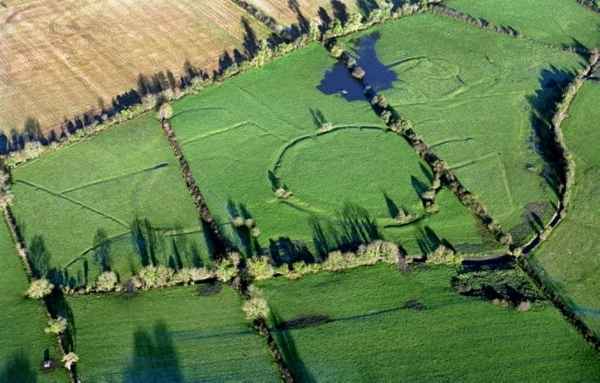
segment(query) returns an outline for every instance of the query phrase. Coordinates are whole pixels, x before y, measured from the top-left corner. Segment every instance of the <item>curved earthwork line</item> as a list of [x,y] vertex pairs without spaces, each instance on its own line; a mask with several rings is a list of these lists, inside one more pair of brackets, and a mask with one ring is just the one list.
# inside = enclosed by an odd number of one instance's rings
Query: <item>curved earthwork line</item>
[[[103,244],[107,242],[111,242],[122,238],[131,234],[131,230],[127,230],[129,231],[122,232],[109,237],[104,241],[96,246],[92,246],[88,248],[83,251],[77,256],[71,260],[66,264],[61,267],[68,268],[79,260],[84,259],[88,256],[88,254]],[[194,227],[192,228],[183,229],[163,228],[154,228],[158,231],[162,231],[164,236],[170,237],[174,237],[187,235],[202,232],[202,229],[198,227]]]
[[71,188],[65,189],[59,193],[64,194],[83,189],[92,186],[98,185],[104,183],[112,182],[122,178],[125,178],[146,172],[160,169],[169,165],[169,162],[162,162],[143,169],[137,170],[127,173],[94,181],[76,186]]
[[199,140],[222,134],[241,128],[245,126],[253,126],[264,132],[268,134],[273,135],[272,133],[258,124],[252,121],[246,120],[248,121],[243,121],[227,127],[211,131],[197,135],[181,142],[181,147]]
[[285,144],[280,150],[272,166],[267,172],[267,179],[270,184],[269,171],[276,174],[281,165],[286,152],[294,146],[305,140],[319,137],[327,134],[346,129],[373,130],[387,131],[387,127],[375,125],[361,124],[335,124],[332,128],[325,131],[320,131],[300,136]]
[[460,142],[465,142],[474,141],[474,138],[472,137],[461,138],[455,137],[457,138],[450,138],[439,141],[434,143],[430,145],[431,150],[432,149],[436,147],[451,143]]
[[198,108],[192,108],[183,110],[174,114],[171,118],[172,121],[179,116],[180,116],[187,113],[191,113],[199,111],[225,111],[229,110],[227,108],[219,107],[200,107]]
[[55,197],[63,199],[92,212],[103,217],[113,221],[120,225],[124,227],[130,227],[126,223],[119,219],[94,208],[72,198],[66,196],[60,193],[58,193],[47,188],[25,180],[20,179],[15,181],[15,183],[20,183],[28,186],[38,190],[41,190]]

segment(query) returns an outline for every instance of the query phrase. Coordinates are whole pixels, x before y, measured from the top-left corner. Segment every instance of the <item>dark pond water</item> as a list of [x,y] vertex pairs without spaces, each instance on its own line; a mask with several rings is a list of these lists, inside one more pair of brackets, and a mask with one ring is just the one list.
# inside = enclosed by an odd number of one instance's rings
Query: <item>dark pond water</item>
[[[375,91],[379,91],[391,88],[393,84],[398,78],[395,72],[381,62],[377,55],[375,47],[377,42],[380,38],[378,31],[354,41],[353,49],[357,58],[358,63],[366,72],[366,81],[373,87]],[[332,68],[326,71],[323,78],[317,88],[323,93],[328,95],[339,94],[348,101],[364,100],[363,89],[362,85],[352,77],[343,64],[336,62]]]

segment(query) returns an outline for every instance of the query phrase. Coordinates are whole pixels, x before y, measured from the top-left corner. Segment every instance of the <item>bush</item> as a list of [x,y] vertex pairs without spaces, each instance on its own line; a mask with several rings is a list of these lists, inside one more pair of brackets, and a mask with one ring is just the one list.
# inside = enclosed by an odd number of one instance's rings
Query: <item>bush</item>
[[117,288],[118,279],[116,273],[111,271],[107,272],[101,273],[96,282],[96,290],[100,292],[108,292],[113,291]]
[[347,257],[339,251],[335,251],[330,253],[325,261],[322,265],[323,270],[330,271],[339,271],[344,269],[348,267],[349,263]]
[[303,261],[299,261],[292,264],[293,271],[301,275],[311,274],[316,273],[322,270],[322,266],[321,265],[316,263],[308,264],[307,264]]
[[67,354],[62,358],[62,363],[63,361],[64,365],[67,370],[71,370],[73,365],[79,361],[79,357],[73,352],[71,352]]
[[174,270],[171,269],[164,266],[146,266],[139,272],[138,277],[141,283],[141,288],[146,289],[168,286],[173,278],[174,274]]
[[173,279],[173,283],[178,284],[182,284],[187,285],[193,283],[192,272],[193,271],[188,268],[181,268],[174,274]]
[[385,241],[377,240],[365,246],[361,246],[359,249],[358,256],[363,259],[362,264],[368,265],[372,265],[380,261],[391,264],[397,263],[400,256],[401,256],[400,249],[395,243]]
[[53,289],[54,289],[54,285],[44,278],[41,279],[33,280],[29,288],[25,294],[30,298],[35,299],[41,299],[51,294]]
[[173,111],[172,107],[169,103],[165,103],[159,108],[158,117],[161,120],[169,120],[173,115]]
[[195,282],[204,281],[215,277],[215,273],[203,267],[199,268],[193,268],[190,270],[192,279]]
[[249,259],[247,264],[248,270],[250,274],[254,279],[259,280],[264,280],[273,277],[275,272],[273,267],[269,261],[268,257],[257,257]]
[[64,318],[59,316],[55,319],[49,319],[48,323],[48,327],[44,329],[44,332],[48,334],[53,334],[57,335],[61,334],[66,330],[67,326],[67,320]]
[[438,265],[442,264],[446,265],[455,266],[462,264],[462,256],[458,255],[452,250],[448,248],[441,243],[432,254],[428,255],[426,263],[431,264]]
[[226,283],[233,279],[238,273],[237,265],[239,262],[239,257],[237,262],[229,258],[224,260],[219,263],[216,270],[216,275],[219,281]]
[[262,291],[251,286],[250,291],[250,299],[245,302],[243,306],[243,310],[245,313],[247,319],[252,321],[258,319],[266,319],[269,314],[269,309],[267,301],[264,298]]

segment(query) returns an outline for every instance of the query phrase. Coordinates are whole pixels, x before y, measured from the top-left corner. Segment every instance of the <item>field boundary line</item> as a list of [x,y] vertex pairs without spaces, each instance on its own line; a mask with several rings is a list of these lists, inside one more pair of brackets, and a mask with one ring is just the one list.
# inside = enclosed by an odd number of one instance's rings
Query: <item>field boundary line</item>
[[[27,279],[30,284],[33,280],[33,270],[29,258],[29,250],[22,232],[19,226],[16,218],[12,210],[11,202],[8,198],[7,193],[12,182],[12,176],[9,169],[5,164],[3,160],[0,160],[0,197],[3,201],[2,211],[4,220],[9,229],[10,234],[16,250],[16,254],[20,259],[25,270]],[[59,351],[63,357],[67,354],[67,345],[64,339],[61,335],[56,335],[57,342]],[[53,319],[48,300],[44,299],[41,303],[45,310],[48,319]],[[67,375],[72,383],[78,383],[76,369],[69,369]]]
[[130,227],[125,222],[117,218],[105,213],[86,204],[77,200],[59,193],[40,185],[31,182],[26,180],[21,179],[17,179],[14,183],[20,183],[26,185],[35,189],[41,190],[58,198],[60,198],[93,212],[103,217],[113,221],[118,224],[125,227]]
[[510,26],[502,26],[481,17],[477,17],[446,5],[442,3],[436,3],[431,9],[431,13],[441,16],[453,19],[471,26],[478,29],[504,35],[513,38],[531,42],[546,48],[579,54],[589,54],[589,50],[585,47],[576,46],[560,45],[549,43],[530,37]]
[[160,122],[161,127],[168,141],[174,155],[179,163],[181,173],[190,194],[196,207],[199,219],[205,228],[204,232],[211,236],[212,244],[213,257],[217,261],[227,257],[227,253],[233,250],[232,246],[222,233],[212,213],[209,208],[205,198],[194,177],[190,166],[184,155],[173,128],[168,120],[163,118]]
[[170,164],[165,161],[153,165],[139,170],[135,170],[131,172],[102,179],[90,182],[69,188],[64,190],[59,193],[64,194],[79,190],[84,189],[88,187],[98,185],[104,183],[112,182],[121,178],[125,178],[136,175],[146,172],[160,169],[168,166]]
[[363,89],[366,100],[371,104],[372,109],[385,123],[391,131],[404,138],[417,154],[430,168],[435,179],[440,181],[436,193],[444,186],[450,189],[467,209],[479,219],[499,244],[508,247],[512,246],[512,236],[501,227],[492,217],[485,206],[478,198],[465,188],[445,161],[438,157],[417,133],[413,130],[411,122],[401,117],[394,107],[390,105],[384,96],[377,93],[366,79],[366,71],[358,65],[356,58],[350,53],[339,46],[335,38],[325,42],[325,46],[338,61],[345,66],[351,76]]
[[387,103],[386,98],[376,93],[366,80],[366,72],[357,64],[357,60],[349,53],[338,46],[336,40],[325,43],[328,50],[341,52],[337,57],[348,70],[353,78],[363,86],[366,98],[370,101],[374,111],[382,118],[391,129],[404,137],[435,173],[441,173],[441,180],[453,191],[464,206],[470,209],[499,243],[508,246],[507,256],[515,257],[519,266],[560,312],[563,316],[594,349],[600,350],[600,336],[591,329],[572,308],[567,299],[560,294],[557,289],[549,285],[541,275],[545,272],[533,266],[529,255],[544,242],[566,215],[567,207],[569,202],[574,171],[573,160],[566,147],[560,126],[566,117],[569,108],[582,85],[600,65],[600,52],[594,51],[590,57],[588,64],[571,82],[565,90],[552,118],[550,127],[554,135],[555,143],[560,147],[565,164],[565,185],[562,185],[558,208],[542,232],[538,234],[528,243],[519,247],[514,246],[510,233],[505,232],[489,213],[485,206],[464,187],[444,161],[434,154],[418,135],[413,130],[409,121],[403,119],[397,111]]

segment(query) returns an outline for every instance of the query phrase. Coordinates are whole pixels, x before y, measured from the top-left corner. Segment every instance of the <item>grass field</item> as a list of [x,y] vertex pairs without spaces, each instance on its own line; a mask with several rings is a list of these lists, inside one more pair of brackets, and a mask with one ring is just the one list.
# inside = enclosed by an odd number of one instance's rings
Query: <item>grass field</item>
[[[348,102],[342,97],[323,93],[317,87],[335,62],[321,46],[313,45],[275,62],[260,70],[252,71],[175,103],[172,123],[179,141],[213,213],[226,223],[230,218],[231,204],[241,213],[245,210],[254,217],[262,233],[261,242],[266,245],[267,239],[290,238],[311,243],[314,234],[308,219],[312,217],[331,219],[347,201],[367,209],[381,227],[394,223],[386,200],[418,216],[424,213],[418,193],[430,186],[429,171],[403,139],[394,134],[383,131],[384,127],[365,101]],[[474,219],[448,192],[439,196],[440,218],[433,216],[426,223],[437,230],[452,243],[454,234],[459,242],[481,244],[482,239]],[[385,229],[385,235],[406,242],[415,250],[414,229]],[[273,190],[273,174],[280,185],[286,185],[295,194],[287,200],[277,199]],[[319,132],[322,126],[329,126],[330,130]]]
[[[445,268],[429,269],[401,274],[384,265],[344,273],[324,273],[293,281],[277,279],[262,284],[271,308],[282,321],[290,321],[305,316],[328,316],[329,323],[278,331],[276,335],[302,382],[317,382],[401,381],[406,382],[480,382],[484,381],[505,382],[519,381],[524,382],[591,382],[600,379],[600,358],[560,316],[550,305],[535,306],[528,313],[505,308],[474,298],[466,298],[455,293],[450,286],[450,278],[455,271]],[[425,306],[425,310],[405,309],[401,307],[410,300],[416,300]]]
[[230,287],[225,287],[219,294],[208,296],[199,296],[196,288],[177,288],[148,292],[137,296],[85,297],[73,298],[68,300],[74,315],[76,331],[76,351],[81,359],[77,367],[81,381],[98,383],[119,382],[201,382],[248,381],[278,382],[278,375],[270,359],[266,345],[244,319],[239,296]]
[[64,120],[92,109],[99,110],[102,105],[110,106],[113,97],[137,86],[138,75],[143,74],[149,77],[160,71],[173,73],[176,80],[182,74],[186,60],[198,68],[213,70],[216,66],[220,55],[235,48],[244,51],[244,39],[246,32],[241,21],[244,16],[258,38],[266,37],[268,30],[229,0],[216,0],[201,2],[182,0],[148,0],[141,3],[134,0],[38,0],[16,1],[4,1],[7,8],[0,6],[0,131],[7,133],[14,129],[21,131],[26,118],[38,119],[44,131],[54,128]]
[[155,227],[172,231],[179,228],[188,236],[166,237],[164,246],[163,259],[171,255],[173,239],[187,239],[186,249],[178,249],[189,254],[194,247],[206,258],[197,212],[183,181],[178,164],[159,125],[152,114],[146,114],[140,118],[118,126],[63,149],[43,156],[14,170],[15,183],[13,190],[16,197],[15,213],[30,246],[35,236],[42,236],[51,258],[51,266],[59,268],[68,266],[69,274],[79,282],[94,278],[101,268],[92,261],[92,252],[85,252],[93,246],[96,233],[101,228],[109,238],[113,238],[112,255],[115,270],[125,278],[138,268],[141,260],[133,250],[130,232],[130,226],[135,217],[148,218]]
[[[42,303],[25,299],[24,294],[28,286],[26,275],[21,261],[16,254],[15,246],[10,236],[6,225],[3,221],[0,225],[0,308],[0,320],[3,324],[0,329],[0,383],[7,383],[15,382],[24,383],[57,383],[68,382],[67,375],[60,362],[61,356],[56,338],[45,334],[43,330],[47,325],[47,315]],[[46,349],[54,361],[58,363],[58,368],[49,374],[40,370]]]
[[[541,175],[544,169],[544,161],[534,148],[534,132],[531,121],[534,113],[552,85],[568,77],[568,72],[578,69],[583,62],[576,55],[544,47],[535,43],[481,30],[453,19],[427,14],[391,22],[358,36],[377,33],[374,50],[385,67],[367,79],[377,85],[380,77],[396,80],[386,88],[380,90],[400,113],[413,122],[415,129],[441,158],[445,159],[468,189],[480,197],[495,218],[519,241],[533,233],[526,217],[534,212],[542,219],[549,216],[553,209],[550,204],[556,201],[555,194]],[[347,42],[359,41],[356,36],[347,37]]]
[[524,0],[516,1],[504,0],[500,1],[494,0],[473,1],[469,0],[449,0],[446,5],[476,17],[481,17],[498,25],[511,26],[527,37],[553,44],[570,45],[580,43],[589,48],[600,48],[600,16],[586,9],[575,1],[547,0],[542,2],[534,0]]
[[546,271],[548,275],[573,302],[577,310],[596,331],[600,334],[600,282],[598,278],[600,271],[600,245],[598,241],[598,230],[600,202],[597,189],[600,178],[600,159],[596,144],[600,138],[599,128],[600,111],[597,106],[600,99],[600,82],[587,82],[580,90],[570,110],[568,119],[562,124],[567,146],[575,161],[575,180],[568,214],[564,221],[558,226],[549,240],[542,245],[534,257]]

